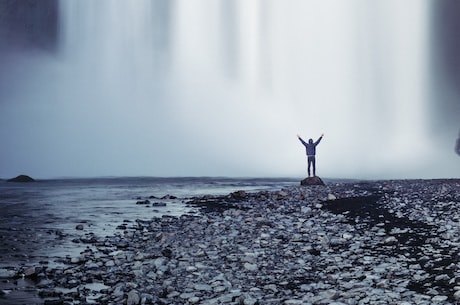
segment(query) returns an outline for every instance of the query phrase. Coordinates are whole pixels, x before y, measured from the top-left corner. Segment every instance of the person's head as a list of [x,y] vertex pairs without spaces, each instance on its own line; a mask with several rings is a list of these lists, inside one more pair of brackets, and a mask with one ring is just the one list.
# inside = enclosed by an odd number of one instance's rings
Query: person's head
[[310,138],[308,142],[310,143],[308,144],[313,144],[313,139]]

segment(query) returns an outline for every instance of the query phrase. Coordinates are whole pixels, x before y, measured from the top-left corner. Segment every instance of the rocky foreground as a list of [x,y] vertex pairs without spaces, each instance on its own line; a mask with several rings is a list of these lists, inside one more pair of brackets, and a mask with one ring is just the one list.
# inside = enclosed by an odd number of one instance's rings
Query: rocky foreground
[[119,233],[114,236],[102,237],[84,235],[79,242],[86,243],[88,247],[80,256],[64,258],[61,263],[51,267],[45,261],[36,266],[29,266],[16,271],[35,280],[45,304],[319,304],[456,304],[460,297],[460,180],[406,180],[392,181],[329,184],[325,186],[294,187],[274,192],[247,193],[240,191],[221,197],[196,198],[187,203],[203,207],[199,215],[186,215],[179,217],[164,217],[147,221],[126,221],[119,226]]

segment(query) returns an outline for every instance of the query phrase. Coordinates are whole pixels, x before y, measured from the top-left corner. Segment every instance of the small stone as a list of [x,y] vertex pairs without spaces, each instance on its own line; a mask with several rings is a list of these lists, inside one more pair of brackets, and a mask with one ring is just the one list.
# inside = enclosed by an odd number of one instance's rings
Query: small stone
[[308,214],[310,214],[312,211],[311,207],[303,206],[301,208],[301,213]]
[[243,304],[246,305],[254,305],[258,302],[257,301],[255,298],[248,296],[244,298]]
[[105,264],[106,267],[111,267],[115,266],[115,264],[114,260],[108,260]]
[[384,243],[389,245],[396,244],[398,243],[398,239],[397,241],[396,237],[392,236],[388,237],[384,240]]
[[173,200],[173,199],[177,199],[177,197],[172,195],[166,194],[168,195],[166,195],[160,198],[164,200],[166,199]]
[[36,275],[36,269],[35,267],[31,267],[27,269],[24,272],[24,276],[27,277],[32,277]]
[[257,264],[249,263],[245,263],[244,266],[245,269],[250,271],[254,271],[258,270],[258,268]]
[[183,299],[188,299],[194,297],[195,297],[195,293],[181,293],[179,297]]
[[128,294],[127,305],[136,305],[140,304],[140,298],[139,293],[135,290],[131,290]]
[[283,305],[284,304],[285,305],[293,305],[304,304],[306,303],[302,300],[291,299],[284,301]]
[[76,226],[76,230],[83,230],[84,228],[85,227],[81,224],[79,224]]
[[1,279],[12,278],[16,275],[16,272],[12,270],[2,269],[0,269],[0,277]]
[[216,293],[220,293],[228,289],[226,288],[228,287],[222,286],[217,286],[213,288],[213,292]]
[[436,303],[440,303],[445,301],[449,298],[447,297],[448,296],[438,295],[431,298],[432,302]]
[[211,286],[206,284],[196,284],[194,287],[195,290],[204,291],[211,291],[213,290]]
[[194,272],[198,270],[197,269],[195,266],[187,266],[186,269],[186,271],[190,272]]
[[328,194],[327,199],[328,200],[335,200],[338,198],[336,196],[332,194]]
[[454,294],[453,296],[455,300],[460,300],[460,290],[457,290]]
[[73,264],[77,264],[82,263],[82,258],[78,257],[73,257],[70,262]]
[[161,253],[162,253],[162,255],[168,258],[172,258],[173,254],[172,250],[170,248],[167,248],[163,249]]
[[450,277],[446,274],[443,274],[439,275],[435,277],[435,281],[449,281],[450,279]]

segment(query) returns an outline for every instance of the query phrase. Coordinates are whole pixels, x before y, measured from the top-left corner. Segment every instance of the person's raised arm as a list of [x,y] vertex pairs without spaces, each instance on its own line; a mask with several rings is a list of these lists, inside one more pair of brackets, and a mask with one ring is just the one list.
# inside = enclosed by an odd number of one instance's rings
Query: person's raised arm
[[320,137],[318,139],[314,144],[315,144],[315,146],[319,144],[322,139],[324,135],[324,133],[322,133]]
[[303,145],[306,145],[306,142],[300,137],[301,136],[297,134],[297,138],[300,140]]

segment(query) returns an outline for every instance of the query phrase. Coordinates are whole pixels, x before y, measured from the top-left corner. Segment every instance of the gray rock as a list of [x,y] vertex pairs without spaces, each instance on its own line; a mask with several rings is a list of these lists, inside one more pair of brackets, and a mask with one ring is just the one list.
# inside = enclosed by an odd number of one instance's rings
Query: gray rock
[[127,305],[136,305],[140,304],[140,297],[139,293],[135,290],[131,290],[128,294],[127,303]]
[[[460,298],[458,276],[459,268],[456,261],[448,261],[453,254],[460,252],[460,243],[455,240],[457,224],[460,220],[460,206],[457,208],[459,183],[442,184],[443,188],[436,182],[430,184],[411,181],[384,181],[348,184],[332,184],[321,188],[295,187],[273,192],[246,193],[240,196],[224,196],[211,201],[216,205],[231,199],[232,208],[178,217],[163,217],[150,220],[137,220],[135,226],[126,226],[125,231],[99,240],[80,256],[85,263],[70,265],[70,259],[64,260],[67,266],[48,276],[58,286],[61,278],[74,278],[80,283],[103,281],[109,288],[103,294],[107,304],[127,303],[127,291],[141,291],[152,298],[151,304],[160,301],[165,304],[256,304],[258,299],[267,304],[302,304],[320,303],[337,304],[424,304],[441,303]],[[340,199],[326,201],[327,194],[333,194]]]
[[37,269],[35,267],[31,267],[24,270],[24,276],[27,277],[33,277],[37,275]]
[[245,263],[244,266],[245,269],[251,271],[256,271],[258,270],[258,266],[257,264],[249,263]]
[[0,269],[0,277],[1,279],[5,279],[12,278],[16,276],[16,272],[13,270],[4,269]]
[[318,185],[323,186],[325,185],[321,178],[317,176],[312,176],[314,177],[308,177],[302,180],[300,184],[303,186],[311,186]]
[[454,294],[453,296],[455,300],[460,300],[460,290],[457,290]]

